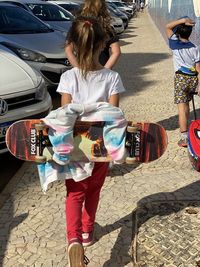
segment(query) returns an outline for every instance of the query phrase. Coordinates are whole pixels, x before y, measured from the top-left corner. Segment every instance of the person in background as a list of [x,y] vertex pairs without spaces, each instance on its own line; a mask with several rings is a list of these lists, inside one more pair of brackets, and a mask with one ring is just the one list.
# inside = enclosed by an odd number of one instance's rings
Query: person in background
[[178,112],[180,132],[180,139],[177,144],[181,147],[187,147],[188,137],[188,128],[189,106],[189,102],[192,98],[191,93],[197,90],[200,96],[200,48],[198,47],[189,40],[194,25],[195,25],[194,21],[187,17],[185,17],[177,20],[173,20],[166,25],[166,34],[169,40],[169,47],[172,49],[175,72],[174,81],[174,102],[178,107]]
[[140,5],[140,9],[142,13],[144,11],[144,7],[145,5],[143,1],[141,1]]
[[[116,63],[121,53],[121,51],[119,43],[119,39],[114,32],[114,31],[111,26],[111,18],[107,9],[105,0],[85,0],[78,15],[77,16],[95,17],[98,20],[102,26],[106,36],[107,36],[107,39],[104,46],[101,51],[99,58],[99,60],[100,64],[104,66],[106,68],[112,69],[113,67]],[[66,55],[70,62],[73,67],[77,67],[79,65],[78,64],[75,52],[73,45],[68,39],[68,36],[66,42],[65,51]]]
[[[77,66],[63,73],[57,90],[61,95],[61,105],[63,106],[72,102],[84,105],[101,101],[106,102],[116,107],[119,105],[119,94],[125,91],[120,77],[118,73],[100,64],[99,60],[99,56],[105,44],[107,37],[101,23],[93,17],[80,16],[75,19],[69,32],[68,39],[76,54],[76,58]],[[67,229],[68,249],[69,267],[81,267],[85,266],[84,259],[84,251],[83,246],[88,246],[92,244],[93,240],[95,218],[100,196],[100,192],[105,180],[107,173],[109,164],[106,162],[95,162],[91,176],[82,180],[76,182],[72,179],[67,179],[66,182],[67,195],[66,200],[66,215]]]

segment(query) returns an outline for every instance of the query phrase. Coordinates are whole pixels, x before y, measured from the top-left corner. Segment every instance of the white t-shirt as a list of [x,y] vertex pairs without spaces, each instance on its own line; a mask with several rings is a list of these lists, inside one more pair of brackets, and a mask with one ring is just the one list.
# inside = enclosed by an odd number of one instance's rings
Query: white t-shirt
[[57,92],[61,93],[66,93],[71,95],[73,104],[74,103],[87,104],[99,102],[108,102],[110,96],[116,94],[121,93],[125,91],[122,81],[118,73],[112,70],[106,68],[96,71],[92,71],[87,74],[86,80],[82,75],[80,69],[75,67],[70,70],[68,70],[64,73],[61,76],[60,82],[57,89]]
[[200,47],[196,46],[196,45],[189,41],[187,42],[182,42],[174,33],[169,39],[169,47],[171,48],[173,55],[173,59],[174,67],[175,71],[181,70],[179,71],[185,72],[185,69],[189,69],[187,71],[189,75],[190,69],[191,69],[195,67],[195,64],[200,62]]

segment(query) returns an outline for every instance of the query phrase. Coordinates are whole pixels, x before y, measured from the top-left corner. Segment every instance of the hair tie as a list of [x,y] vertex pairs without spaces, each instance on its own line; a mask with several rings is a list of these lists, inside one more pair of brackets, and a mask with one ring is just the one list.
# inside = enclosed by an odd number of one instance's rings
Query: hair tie
[[92,26],[92,23],[90,21],[86,20],[84,23],[84,25],[87,25]]

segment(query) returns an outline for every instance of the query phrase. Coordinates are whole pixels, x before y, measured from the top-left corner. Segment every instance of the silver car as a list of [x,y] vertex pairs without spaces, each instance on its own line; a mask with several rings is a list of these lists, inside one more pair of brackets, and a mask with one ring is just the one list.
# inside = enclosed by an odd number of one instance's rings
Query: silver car
[[66,34],[71,26],[73,19],[74,21],[74,16],[63,8],[59,6],[52,2],[53,3],[37,0],[0,0],[0,2],[4,2],[11,3],[23,8],[31,13],[49,25],[54,29],[59,30]]
[[0,2],[0,44],[2,44],[11,50],[22,59],[27,63],[40,72],[45,79],[48,87],[55,87],[59,84],[60,76],[64,71],[72,67],[67,59],[64,52],[65,36],[59,31],[54,30],[48,26],[39,19],[22,8],[12,4]]
[[51,98],[48,92],[43,78],[37,71],[33,69],[27,64],[6,47],[0,44],[0,113],[0,153],[6,152],[5,137],[6,131],[10,124],[18,120],[30,118],[40,118],[46,116],[49,112],[51,110],[52,104]]
[[128,7],[128,6],[123,3],[119,1],[111,0],[107,0],[105,1],[112,4],[112,7],[114,7],[118,9],[123,12],[125,12],[125,13],[129,18],[129,19],[133,17],[133,9]]
[[[112,14],[109,10],[111,17],[111,25],[113,28],[116,34],[121,34],[124,30],[124,25],[122,20],[114,14]],[[67,10],[68,6],[68,4],[69,4],[71,3],[65,0],[54,0],[52,1],[48,1],[52,3],[53,3],[53,2]],[[79,6],[80,9],[81,5],[79,4],[73,3],[78,6]]]
[[111,25],[113,28],[116,34],[120,34],[124,32],[124,25],[122,19],[118,17],[114,14],[112,14],[109,10],[111,17]]

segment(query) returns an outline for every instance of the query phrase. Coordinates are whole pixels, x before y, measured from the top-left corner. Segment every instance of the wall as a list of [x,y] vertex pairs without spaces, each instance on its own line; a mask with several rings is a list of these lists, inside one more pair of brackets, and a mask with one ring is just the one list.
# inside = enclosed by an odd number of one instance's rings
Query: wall
[[200,45],[200,0],[149,0],[147,1],[149,12],[153,20],[165,39],[166,39],[165,32],[165,26],[168,21],[179,18],[185,16],[187,16],[191,18],[196,22],[191,39],[192,41],[198,45]]

